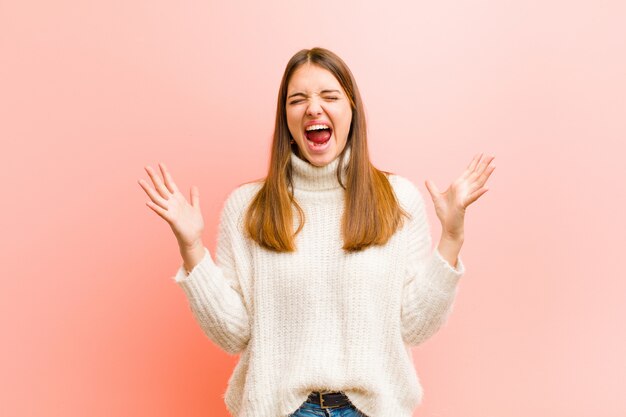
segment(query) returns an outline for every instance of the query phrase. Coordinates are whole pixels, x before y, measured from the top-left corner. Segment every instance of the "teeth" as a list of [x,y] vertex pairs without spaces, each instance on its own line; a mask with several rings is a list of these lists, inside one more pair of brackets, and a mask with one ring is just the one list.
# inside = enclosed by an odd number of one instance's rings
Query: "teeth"
[[329,126],[322,124],[315,124],[317,125],[313,125],[306,127],[306,131],[316,130],[325,129],[329,129]]

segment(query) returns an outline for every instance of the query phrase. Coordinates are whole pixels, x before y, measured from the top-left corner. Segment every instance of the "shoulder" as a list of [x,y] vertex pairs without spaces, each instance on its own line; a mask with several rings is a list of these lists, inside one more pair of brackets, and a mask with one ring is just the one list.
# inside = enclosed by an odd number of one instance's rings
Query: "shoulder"
[[229,193],[225,201],[225,205],[234,208],[239,207],[248,204],[260,189],[263,185],[263,180],[257,180],[242,184],[238,186]]
[[417,186],[412,181],[405,177],[397,174],[389,173],[387,177],[401,206],[409,211],[413,211],[424,205],[423,197]]
[[225,200],[223,205],[222,216],[225,219],[234,219],[241,220],[247,209],[251,201],[263,185],[263,180],[256,180],[239,185],[229,193]]

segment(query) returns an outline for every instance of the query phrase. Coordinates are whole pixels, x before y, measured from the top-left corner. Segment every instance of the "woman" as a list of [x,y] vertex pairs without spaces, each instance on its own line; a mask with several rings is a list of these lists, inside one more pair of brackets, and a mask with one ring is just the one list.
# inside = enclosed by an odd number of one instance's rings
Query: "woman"
[[191,205],[187,202],[164,165],[159,164],[163,180],[151,167],[146,168],[155,188],[139,180],[151,200],[146,204],[170,224],[179,244],[183,262],[173,279],[184,290],[194,316],[208,337],[229,354],[241,354],[228,384],[224,399],[230,413],[235,417],[332,416],[409,417],[422,398],[422,390],[413,365],[410,348],[424,341],[439,329],[450,313],[464,267],[458,255],[462,244],[465,209],[486,191],[485,183],[493,170],[492,157],[475,156],[463,174],[443,193],[427,180],[426,184],[442,226],[442,238],[433,252],[425,206],[419,190],[406,178],[375,169],[369,160],[364,112],[360,94],[350,70],[338,56],[322,47],[298,51],[288,63],[280,85],[269,172],[266,178],[241,185],[228,195],[221,214],[215,262],[202,241],[203,224],[198,187],[191,187]]

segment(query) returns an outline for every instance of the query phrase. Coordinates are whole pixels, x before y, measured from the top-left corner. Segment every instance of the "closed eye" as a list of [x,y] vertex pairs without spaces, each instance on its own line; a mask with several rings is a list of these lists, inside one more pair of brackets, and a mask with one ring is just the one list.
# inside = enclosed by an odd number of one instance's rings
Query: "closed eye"
[[[335,101],[339,99],[339,97],[331,96],[327,97],[324,98],[327,100]],[[289,104],[297,104],[303,102],[301,101],[305,101],[302,99],[298,99],[290,102]]]

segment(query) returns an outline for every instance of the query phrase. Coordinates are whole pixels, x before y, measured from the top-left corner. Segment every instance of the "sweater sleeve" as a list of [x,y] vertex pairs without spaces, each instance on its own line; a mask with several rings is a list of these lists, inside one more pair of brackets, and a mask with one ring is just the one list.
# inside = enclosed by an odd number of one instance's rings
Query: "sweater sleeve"
[[223,350],[230,354],[238,354],[246,347],[250,336],[250,326],[249,317],[239,280],[235,251],[245,251],[238,226],[238,215],[232,193],[224,204],[220,218],[215,262],[206,246],[203,259],[187,274],[183,265],[180,266],[173,279],[183,290],[188,300],[190,308],[196,320],[206,335]]
[[452,310],[458,287],[457,283],[466,270],[459,255],[456,269],[446,260],[442,257],[437,248],[431,251],[431,236],[424,201],[419,190],[406,179],[407,199],[406,207],[411,216],[408,220],[408,257],[402,296],[401,318],[402,338],[408,346],[416,346],[432,336],[447,320],[448,316]]

